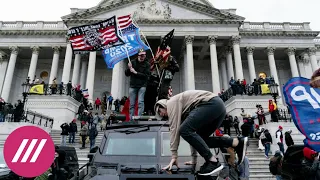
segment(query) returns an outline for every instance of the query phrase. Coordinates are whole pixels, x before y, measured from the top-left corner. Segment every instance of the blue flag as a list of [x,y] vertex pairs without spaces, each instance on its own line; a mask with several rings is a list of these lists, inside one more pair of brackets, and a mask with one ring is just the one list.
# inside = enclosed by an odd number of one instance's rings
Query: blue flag
[[109,68],[113,68],[115,64],[116,64],[127,57],[127,53],[125,49],[127,49],[129,57],[130,56],[132,56],[138,53],[140,49],[148,50],[150,48],[147,46],[141,41],[139,32],[139,28],[135,28],[137,29],[123,31],[122,39],[124,40],[125,44],[123,45],[106,49],[102,52],[104,59],[108,67]]
[[291,113],[295,124],[298,129],[306,138],[303,143],[308,147],[320,153],[320,88],[312,88],[310,85],[310,80],[302,77],[296,77],[289,80],[283,88],[283,92],[286,102],[289,107]]

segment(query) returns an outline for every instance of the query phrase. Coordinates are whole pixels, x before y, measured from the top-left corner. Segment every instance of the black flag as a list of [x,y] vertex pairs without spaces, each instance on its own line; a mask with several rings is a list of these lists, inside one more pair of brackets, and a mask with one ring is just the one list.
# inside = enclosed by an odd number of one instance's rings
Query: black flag
[[168,47],[166,46],[171,46],[172,41],[174,36],[174,29],[168,33],[162,40],[160,46],[160,50],[164,50]]

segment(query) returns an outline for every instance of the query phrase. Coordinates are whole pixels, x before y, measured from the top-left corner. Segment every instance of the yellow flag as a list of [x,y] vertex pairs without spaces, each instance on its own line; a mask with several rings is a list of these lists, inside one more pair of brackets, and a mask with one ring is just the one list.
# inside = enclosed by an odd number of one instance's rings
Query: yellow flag
[[44,93],[44,85],[42,84],[38,85],[35,85],[30,88],[29,93],[34,94],[38,94],[43,95]]
[[261,87],[262,94],[270,94],[270,88],[269,90],[268,84],[262,84]]

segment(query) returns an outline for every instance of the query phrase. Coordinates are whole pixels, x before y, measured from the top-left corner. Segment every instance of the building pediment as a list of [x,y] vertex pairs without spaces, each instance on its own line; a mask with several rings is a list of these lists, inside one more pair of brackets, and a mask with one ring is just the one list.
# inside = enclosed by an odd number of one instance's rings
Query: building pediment
[[206,4],[204,0],[203,3],[187,0],[120,0],[107,0],[102,2],[97,6],[92,8],[86,9],[81,9],[75,10],[74,8],[72,13],[61,18],[68,24],[75,24],[72,22],[80,23],[81,20],[87,21],[90,20],[100,20],[108,18],[115,15],[117,16],[121,16],[129,14],[132,14],[136,21],[142,20],[164,20],[169,21],[184,20],[188,19],[199,20],[207,20],[230,21],[242,22],[244,18],[226,11],[220,10],[215,8],[210,4]]

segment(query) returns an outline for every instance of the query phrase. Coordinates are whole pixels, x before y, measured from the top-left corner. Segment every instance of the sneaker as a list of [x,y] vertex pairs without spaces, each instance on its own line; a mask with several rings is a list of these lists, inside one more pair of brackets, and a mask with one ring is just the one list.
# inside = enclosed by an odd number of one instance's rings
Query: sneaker
[[240,137],[242,138],[238,138],[239,142],[238,146],[235,149],[238,156],[238,164],[241,164],[242,163],[247,150],[248,145],[249,145],[248,141],[248,137]]
[[206,162],[202,167],[201,165],[199,175],[205,176],[209,176],[222,170],[223,169],[223,165],[222,165],[218,162],[214,162],[208,161],[210,162]]

